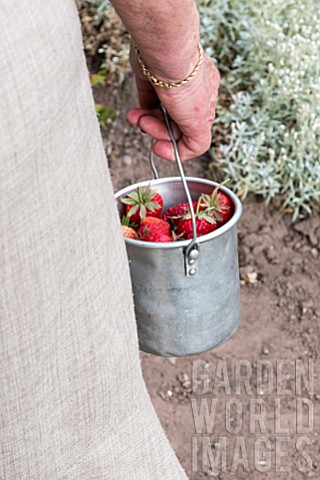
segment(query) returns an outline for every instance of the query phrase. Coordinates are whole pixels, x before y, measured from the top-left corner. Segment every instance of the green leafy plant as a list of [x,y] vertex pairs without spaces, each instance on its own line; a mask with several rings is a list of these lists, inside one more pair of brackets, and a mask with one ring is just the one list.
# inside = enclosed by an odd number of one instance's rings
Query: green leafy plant
[[83,42],[89,68],[94,71],[98,70],[105,70],[108,74],[106,80],[106,84],[120,84],[124,79],[126,74],[130,69],[129,57],[130,41],[129,35],[124,26],[121,20],[113,8],[111,3],[104,0],[76,0],[80,16],[82,27]]
[[[206,51],[217,63],[222,76],[222,84],[216,122],[223,130],[223,144],[210,151],[215,164],[219,164],[230,179],[234,189],[243,197],[249,192],[260,194],[268,201],[276,197],[281,199],[282,208],[292,212],[294,220],[303,212],[310,213],[319,206],[320,193],[320,2],[311,0],[211,0],[198,0],[201,23],[201,41]],[[85,49],[90,55],[105,54],[105,60],[100,67],[108,71],[108,81],[113,81],[115,71],[120,82],[128,66],[127,58],[129,39],[107,0],[77,0],[83,15],[89,16],[95,24],[88,22]]]
[[90,77],[92,87],[94,87],[97,85],[104,85],[108,74],[106,71],[107,70],[101,70],[96,74],[92,74]]
[[109,10],[113,9],[113,7],[109,0],[82,0],[82,2],[80,3],[88,4],[94,7],[96,11],[96,20],[97,22],[101,21],[104,15],[104,13],[108,8]]
[[237,191],[244,196],[249,192],[261,194],[269,201],[276,196],[282,198],[282,207],[292,212],[294,221],[302,212],[310,213],[320,202],[320,80],[320,3],[309,0],[294,1],[290,0],[214,0],[201,0],[200,5],[202,40],[207,52],[216,60],[223,75],[222,90],[230,96],[232,107],[219,107],[217,121],[223,125],[227,132],[225,145],[221,146],[219,155],[212,151],[215,163],[220,163]]
[[113,107],[97,103],[95,105],[98,119],[100,126],[103,130],[107,130],[114,121],[116,118],[116,112]]

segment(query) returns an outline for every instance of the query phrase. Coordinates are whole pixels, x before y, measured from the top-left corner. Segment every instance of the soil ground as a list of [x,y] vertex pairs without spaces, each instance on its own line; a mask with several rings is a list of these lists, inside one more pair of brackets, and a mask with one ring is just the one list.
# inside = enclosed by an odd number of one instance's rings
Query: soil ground
[[[178,358],[162,358],[141,352],[143,373],[152,401],[173,448],[191,480],[211,477],[226,480],[237,478],[246,480],[320,478],[320,373],[319,369],[320,297],[320,228],[319,215],[292,225],[289,217],[272,207],[268,207],[258,198],[251,196],[243,202],[244,212],[238,227],[241,288],[241,325],[234,337],[219,348],[197,356]],[[126,122],[126,111],[137,104],[133,79],[129,74],[121,85],[95,88],[96,101],[113,106],[119,115],[111,130],[104,138],[115,190],[141,180],[152,178],[148,162],[150,139]],[[204,157],[185,163],[187,175],[207,177],[208,158]],[[161,176],[176,175],[176,165],[163,161],[158,161]],[[208,422],[201,422],[201,413],[208,407]],[[247,374],[247,382],[241,382],[240,376]],[[260,412],[260,423],[253,417]]]

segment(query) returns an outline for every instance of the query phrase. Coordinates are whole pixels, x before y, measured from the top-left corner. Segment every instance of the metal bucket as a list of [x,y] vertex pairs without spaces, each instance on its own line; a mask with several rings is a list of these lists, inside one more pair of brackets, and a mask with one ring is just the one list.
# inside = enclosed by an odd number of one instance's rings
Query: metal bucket
[[[240,287],[239,282],[236,225],[241,215],[242,207],[236,195],[226,187],[221,187],[221,191],[225,193],[231,201],[234,213],[228,222],[210,234],[197,238],[194,224],[194,238],[190,240],[162,243],[154,243],[125,238],[130,268],[140,349],[146,352],[162,356],[184,356],[202,353],[219,345],[231,337],[237,329],[240,319]],[[198,199],[200,194],[210,194],[218,184],[209,180],[189,177],[184,178],[179,157],[177,161],[182,177],[171,177],[138,183],[143,187],[150,183],[164,199],[163,213],[169,207],[186,201],[186,193],[189,201]],[[138,184],[119,190],[116,195],[120,217],[126,211],[121,199],[137,188]]]

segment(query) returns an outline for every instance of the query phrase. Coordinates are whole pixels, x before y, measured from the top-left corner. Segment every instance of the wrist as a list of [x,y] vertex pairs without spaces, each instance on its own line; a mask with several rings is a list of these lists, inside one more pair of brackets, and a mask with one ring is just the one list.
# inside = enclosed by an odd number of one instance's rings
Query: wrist
[[157,61],[156,62],[152,59],[148,62],[145,60],[146,56],[140,52],[139,46],[134,42],[133,47],[134,52],[132,52],[139,64],[143,75],[152,83],[154,87],[160,86],[168,88],[181,86],[189,81],[195,76],[201,65],[203,57],[203,51],[201,46],[199,43],[183,50],[185,51],[176,56],[176,50],[172,49],[165,57],[165,61],[162,63],[163,51],[156,56]]
[[182,51],[177,50],[173,47],[167,54],[162,61],[161,55],[157,61],[150,62],[148,67],[155,77],[163,81],[176,83],[181,81],[187,77],[193,71],[199,60],[199,42],[193,42],[192,46]]

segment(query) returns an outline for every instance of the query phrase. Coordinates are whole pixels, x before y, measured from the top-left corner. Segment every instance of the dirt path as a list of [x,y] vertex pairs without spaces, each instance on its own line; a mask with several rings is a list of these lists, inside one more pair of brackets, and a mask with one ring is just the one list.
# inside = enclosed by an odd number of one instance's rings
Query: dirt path
[[[244,213],[239,225],[239,256],[240,260],[242,319],[240,328],[231,340],[217,349],[198,356],[179,358],[163,358],[141,353],[144,375],[155,409],[180,460],[191,480],[213,477],[221,479],[283,479],[320,478],[319,452],[320,416],[319,338],[320,328],[320,217],[316,216],[292,226],[288,217],[265,205],[253,196],[244,202]],[[133,82],[130,76],[121,88],[107,90],[101,89],[95,93],[97,100],[114,106],[119,113],[117,121],[105,142],[115,190],[134,182],[151,178],[148,162],[149,139],[125,122],[125,111],[136,104]],[[185,167],[188,175],[205,177],[206,159],[189,161]],[[159,165],[162,176],[176,175],[175,165],[163,161]],[[226,464],[214,469],[211,460],[220,453]],[[212,426],[202,422],[200,411],[207,407]],[[260,423],[254,419],[260,411]],[[205,390],[203,380],[210,381]],[[241,382],[241,376],[248,379]]]

